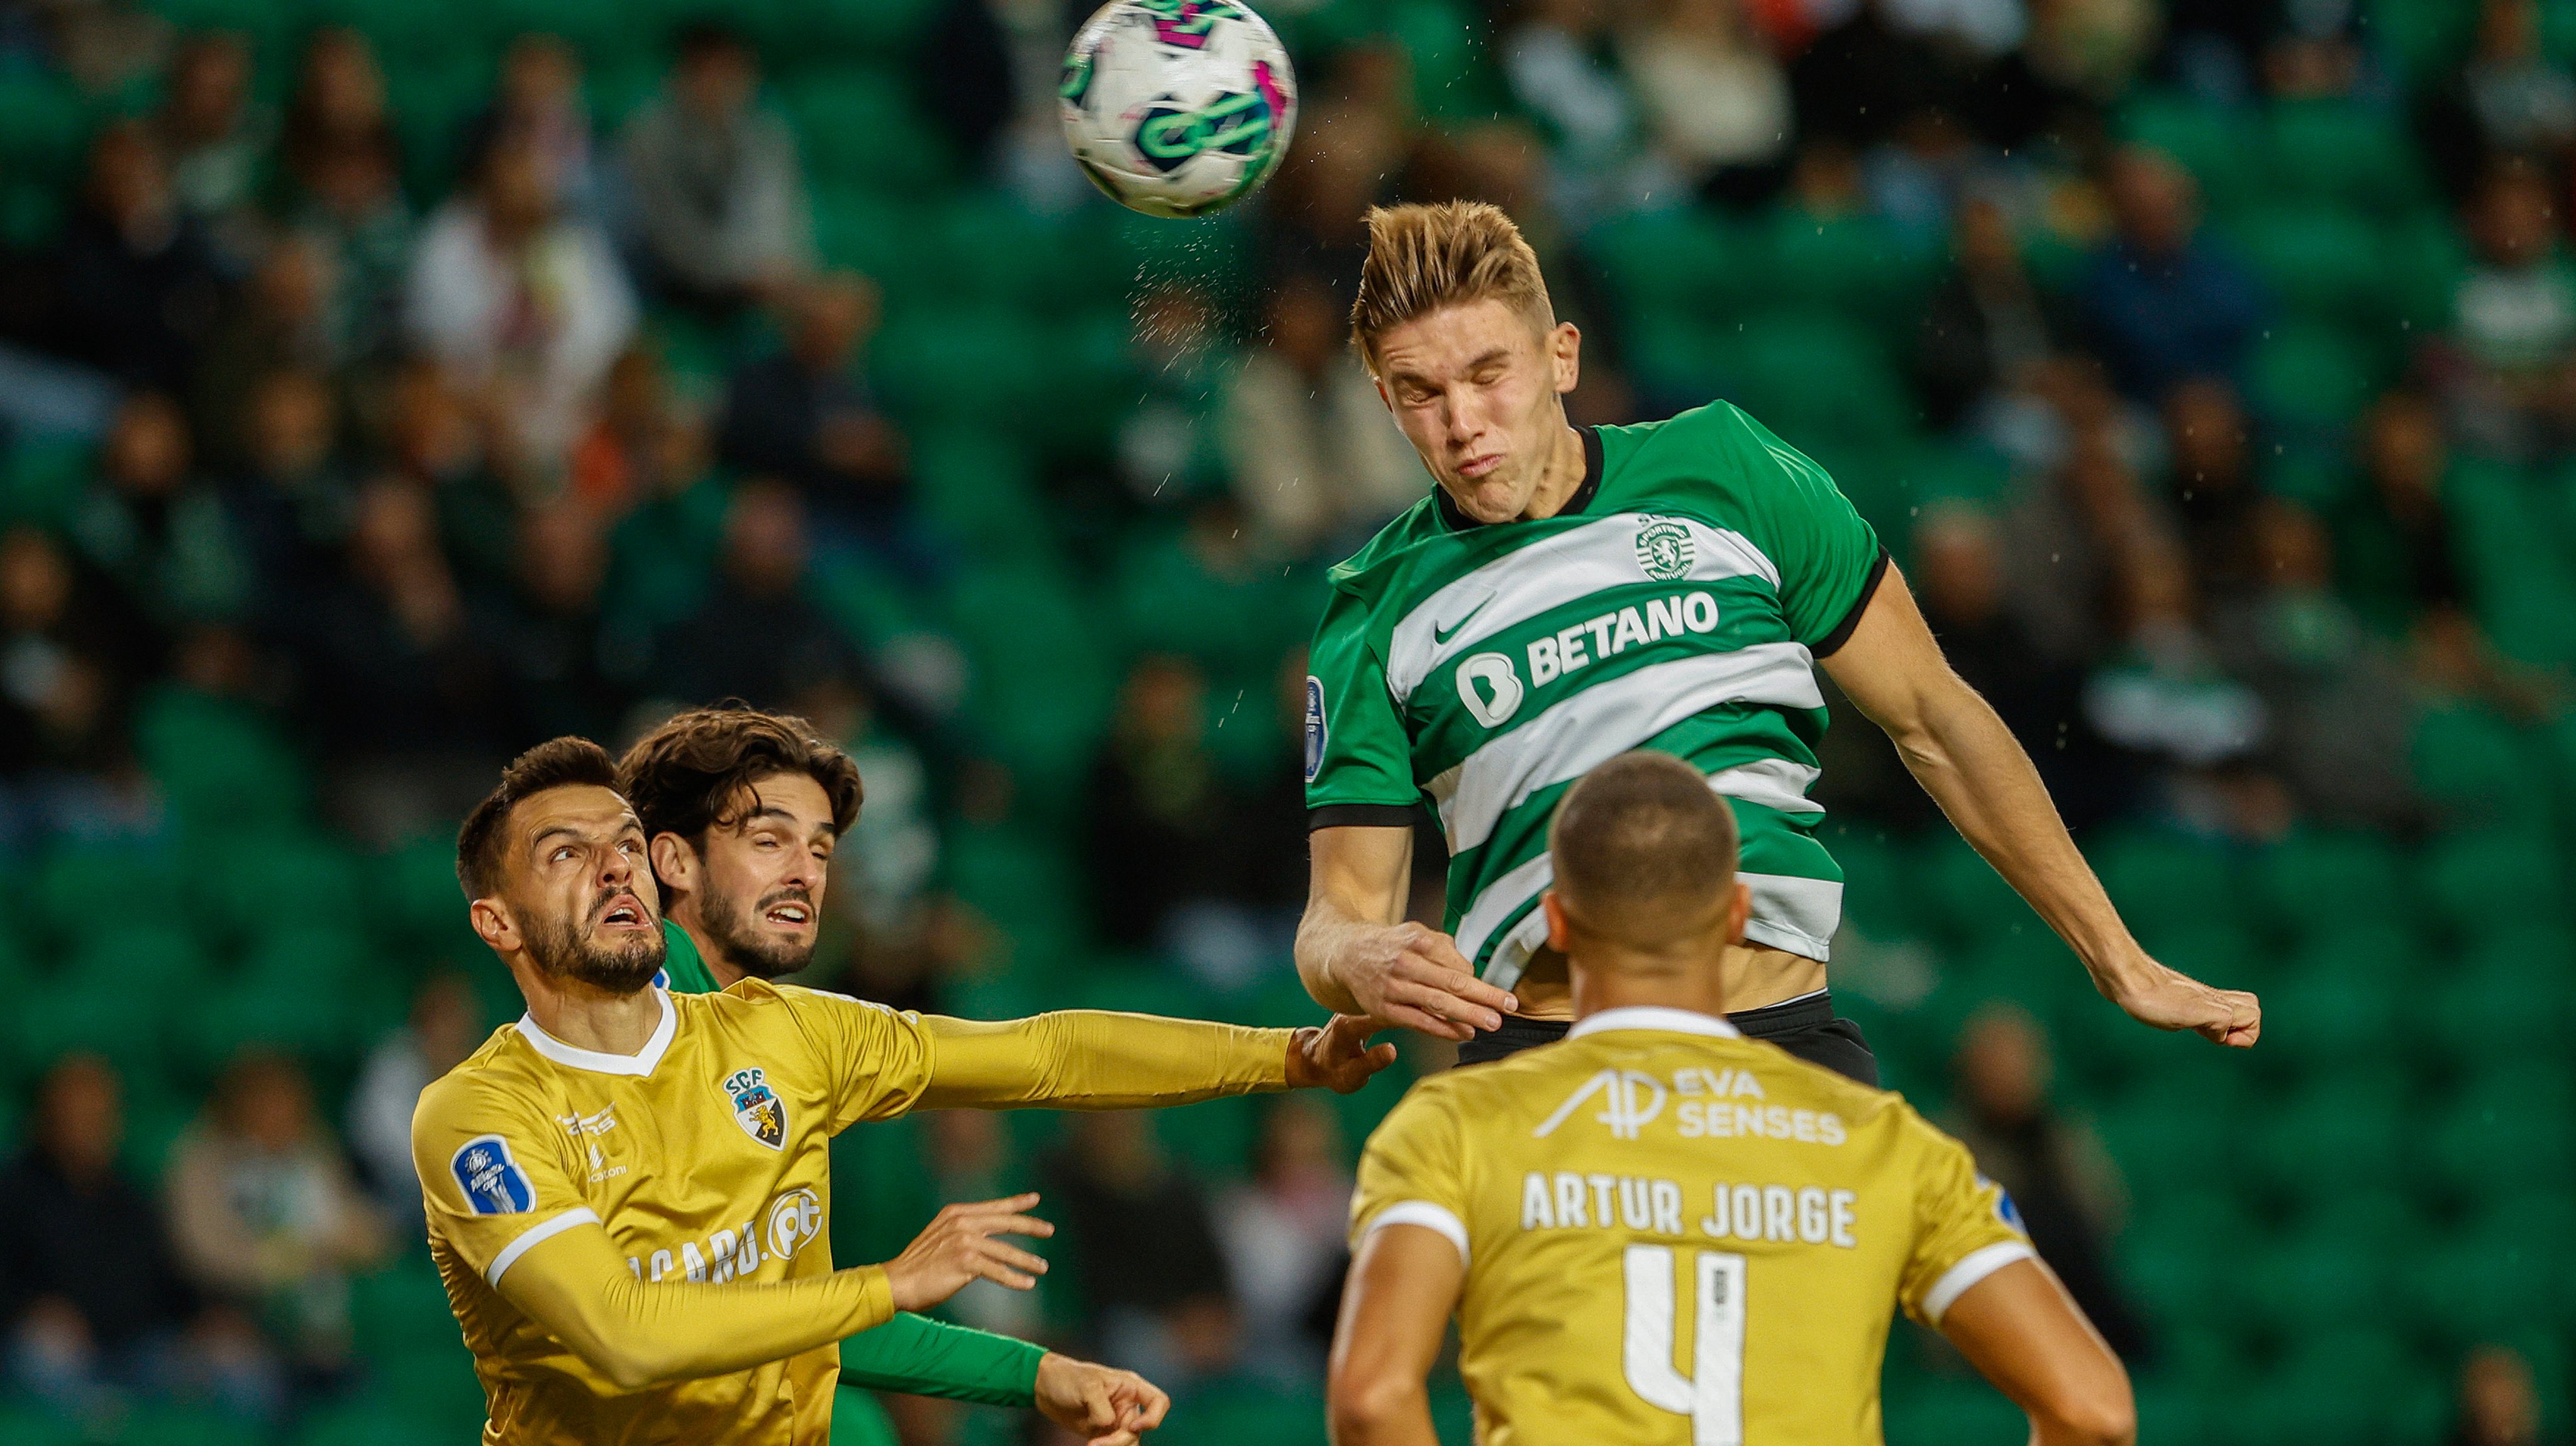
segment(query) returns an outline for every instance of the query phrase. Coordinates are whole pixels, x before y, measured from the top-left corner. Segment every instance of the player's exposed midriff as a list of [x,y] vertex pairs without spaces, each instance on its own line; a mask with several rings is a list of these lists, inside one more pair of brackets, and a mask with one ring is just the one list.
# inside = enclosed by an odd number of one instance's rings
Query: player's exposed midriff
[[[1822,962],[1776,948],[1737,946],[1727,948],[1721,964],[1727,1009],[1738,1012],[1784,1002],[1827,987],[1827,966]],[[1572,1020],[1573,1014],[1569,976],[1564,954],[1542,945],[1513,989],[1521,1004],[1520,1017],[1544,1020]]]

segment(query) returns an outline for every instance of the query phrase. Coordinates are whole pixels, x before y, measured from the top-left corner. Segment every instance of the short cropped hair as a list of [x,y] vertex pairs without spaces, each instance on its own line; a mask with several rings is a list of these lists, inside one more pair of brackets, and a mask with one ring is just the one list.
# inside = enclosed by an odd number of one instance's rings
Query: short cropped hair
[[679,834],[702,852],[707,829],[739,817],[742,800],[758,780],[778,774],[804,774],[820,785],[830,803],[834,833],[844,833],[856,822],[864,794],[856,762],[799,716],[763,712],[735,703],[683,712],[639,739],[617,765],[618,786],[635,808],[649,838],[665,832]]
[[504,769],[499,785],[468,815],[458,834],[456,868],[459,881],[469,901],[493,896],[498,891],[506,847],[502,829],[511,811],[523,800],[559,787],[580,786],[616,787],[616,765],[604,748],[587,738],[564,736],[542,743],[521,754]]
[[1550,843],[1556,892],[1584,928],[1644,948],[1666,943],[1658,931],[1693,923],[1725,900],[1734,881],[1739,837],[1732,809],[1698,770],[1670,754],[1640,750],[1601,763],[1568,791],[1551,821]]
[[1493,204],[1469,200],[1372,208],[1367,215],[1368,249],[1351,315],[1354,342],[1373,373],[1376,367],[1376,342],[1390,330],[1438,310],[1496,299],[1546,325],[1554,320],[1552,308],[1536,254],[1509,216]]

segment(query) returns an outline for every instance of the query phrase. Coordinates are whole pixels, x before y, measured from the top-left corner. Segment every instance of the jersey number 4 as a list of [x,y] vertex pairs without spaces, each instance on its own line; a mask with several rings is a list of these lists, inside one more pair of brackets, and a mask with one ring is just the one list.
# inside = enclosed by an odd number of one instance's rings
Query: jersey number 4
[[1623,1369],[1629,1387],[1647,1404],[1692,1420],[1692,1446],[1742,1446],[1742,1372],[1744,1355],[1746,1260],[1742,1255],[1711,1251],[1689,1251],[1696,1301],[1691,1371],[1686,1377],[1675,1365],[1677,1329],[1675,1250],[1663,1246],[1631,1245],[1624,1252],[1625,1298]]

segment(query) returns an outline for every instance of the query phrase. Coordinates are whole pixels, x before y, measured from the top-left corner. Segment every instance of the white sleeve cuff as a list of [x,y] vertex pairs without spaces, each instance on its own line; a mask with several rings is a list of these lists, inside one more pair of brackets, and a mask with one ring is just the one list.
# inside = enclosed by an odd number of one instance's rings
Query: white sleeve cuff
[[1989,1245],[1971,1253],[1952,1266],[1923,1297],[1922,1310],[1926,1319],[1935,1326],[1953,1303],[1969,1289],[2003,1267],[2020,1260],[2037,1259],[2030,1245],[2020,1241],[2006,1241]]
[[543,1241],[574,1227],[587,1223],[598,1224],[598,1218],[589,1207],[575,1207],[534,1226],[517,1237],[497,1255],[485,1272],[488,1283],[496,1286],[506,1270],[527,1251]]
[[1366,1233],[1371,1234],[1390,1225],[1412,1225],[1431,1229],[1449,1240],[1457,1250],[1463,1267],[1471,1261],[1471,1254],[1468,1233],[1459,1218],[1447,1208],[1428,1201],[1408,1200],[1392,1204],[1379,1212],[1371,1222]]

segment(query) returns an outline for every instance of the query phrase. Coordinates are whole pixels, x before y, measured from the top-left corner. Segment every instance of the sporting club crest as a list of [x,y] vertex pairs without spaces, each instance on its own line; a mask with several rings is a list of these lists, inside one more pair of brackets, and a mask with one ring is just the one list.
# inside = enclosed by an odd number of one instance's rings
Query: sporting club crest
[[735,1120],[751,1138],[774,1150],[783,1148],[787,1125],[784,1103],[766,1081],[764,1068],[749,1067],[736,1072],[724,1081],[724,1087],[732,1101]]
[[1688,525],[1676,518],[1643,517],[1635,541],[1636,560],[1646,575],[1655,581],[1675,581],[1688,575],[1695,560],[1695,545]]

